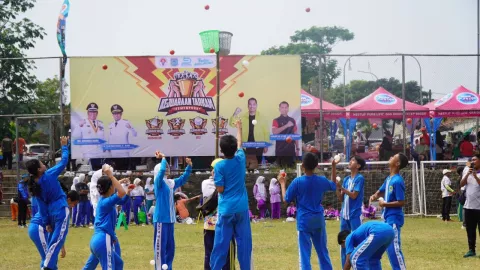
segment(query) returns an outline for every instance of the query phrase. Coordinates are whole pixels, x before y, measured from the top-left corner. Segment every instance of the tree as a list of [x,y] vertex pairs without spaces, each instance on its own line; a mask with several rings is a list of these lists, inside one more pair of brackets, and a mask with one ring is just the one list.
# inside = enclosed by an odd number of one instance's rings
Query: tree
[[[37,86],[37,78],[30,72],[36,67],[33,61],[24,59],[15,60],[19,58],[25,58],[27,50],[34,48],[35,44],[38,39],[43,39],[45,33],[43,28],[37,25],[27,18],[17,19],[21,15],[34,7],[35,0],[4,0],[0,2],[0,58],[12,58],[5,60],[0,60],[0,105],[0,114],[17,114],[32,113],[30,101],[34,98],[33,93]],[[0,130],[1,134],[8,132],[10,119],[0,119]]]
[[[303,88],[308,89],[309,85],[313,85],[316,81],[318,83],[319,58],[317,55],[330,53],[335,45],[342,41],[348,41],[354,39],[354,34],[347,29],[340,27],[320,27],[314,26],[309,29],[297,30],[294,35],[290,37],[291,42],[285,46],[275,46],[261,52],[262,55],[302,55],[301,60],[301,83]],[[337,67],[337,61],[326,56],[323,66],[322,84],[326,90],[331,88],[334,80],[340,76],[341,72]]]

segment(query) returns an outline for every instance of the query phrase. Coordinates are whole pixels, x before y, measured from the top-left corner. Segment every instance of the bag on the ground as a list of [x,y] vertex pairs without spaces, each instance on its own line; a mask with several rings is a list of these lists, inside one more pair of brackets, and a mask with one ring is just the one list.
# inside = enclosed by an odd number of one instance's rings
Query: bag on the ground
[[209,215],[210,214],[217,209],[218,205],[218,192],[215,190],[213,194],[210,196],[203,199],[203,203],[198,205],[196,208],[197,210],[202,212],[203,216]]
[[139,211],[138,213],[138,217],[139,223],[141,223],[145,224],[146,222],[146,215],[144,211]]

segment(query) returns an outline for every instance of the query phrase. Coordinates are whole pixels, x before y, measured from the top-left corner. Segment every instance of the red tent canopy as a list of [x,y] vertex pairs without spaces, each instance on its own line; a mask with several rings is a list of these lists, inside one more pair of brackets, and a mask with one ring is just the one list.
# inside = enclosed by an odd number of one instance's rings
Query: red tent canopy
[[432,102],[425,105],[425,107],[429,109],[434,117],[476,117],[480,116],[480,96],[464,87],[460,86],[452,92],[437,100]]
[[[366,97],[346,107],[347,115],[350,118],[356,118],[363,119],[372,118],[395,119],[401,119],[403,116],[402,112],[403,110],[403,100],[395,96],[383,88],[382,86]],[[413,118],[421,118],[430,116],[427,108],[411,102],[405,101],[406,116]]]
[[[319,113],[320,107],[320,99],[313,96],[304,90],[302,88],[301,93],[301,110],[302,116],[307,117],[315,118],[319,117],[320,111]],[[333,119],[342,117],[345,118],[345,109],[341,107],[326,101],[322,101],[322,105],[323,113],[325,119]]]

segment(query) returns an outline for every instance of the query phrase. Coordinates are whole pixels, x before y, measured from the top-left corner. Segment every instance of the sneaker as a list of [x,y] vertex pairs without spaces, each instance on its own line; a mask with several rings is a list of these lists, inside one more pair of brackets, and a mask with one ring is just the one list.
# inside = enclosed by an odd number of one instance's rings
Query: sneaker
[[462,225],[461,229],[466,229],[466,227]]
[[469,250],[463,257],[465,258],[472,257],[476,256],[476,254],[473,250]]
[[94,226],[90,226],[89,229],[94,229]]

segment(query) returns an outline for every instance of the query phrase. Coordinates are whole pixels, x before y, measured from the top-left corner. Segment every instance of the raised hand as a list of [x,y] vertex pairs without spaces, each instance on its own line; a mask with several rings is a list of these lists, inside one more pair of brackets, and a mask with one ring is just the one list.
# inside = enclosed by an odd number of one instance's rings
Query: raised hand
[[155,152],[155,156],[157,159],[161,159],[165,157],[165,155],[159,151],[158,150]]
[[61,138],[60,136],[61,145],[64,146],[68,144],[69,137],[67,136],[62,136]]
[[188,165],[193,166],[192,162],[190,158],[186,158],[185,160]]
[[242,127],[242,121],[239,119],[238,118],[235,122],[235,125],[237,129],[241,129]]

